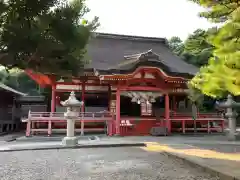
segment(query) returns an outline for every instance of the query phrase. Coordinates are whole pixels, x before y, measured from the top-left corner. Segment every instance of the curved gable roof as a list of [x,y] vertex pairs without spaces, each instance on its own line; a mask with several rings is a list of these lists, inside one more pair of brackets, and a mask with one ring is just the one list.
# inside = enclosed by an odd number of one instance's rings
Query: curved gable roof
[[198,68],[181,60],[178,56],[174,55],[168,47],[166,43],[166,39],[162,38],[156,38],[135,36],[119,35],[115,34],[97,33],[95,37],[91,39],[89,44],[87,48],[88,48],[88,56],[91,61],[87,68],[93,68],[106,71],[119,64],[124,64],[131,59],[134,59],[134,55],[136,57],[145,53],[150,49],[155,54],[159,56],[159,60],[166,66],[171,70],[169,71],[176,73],[194,75],[198,72]]

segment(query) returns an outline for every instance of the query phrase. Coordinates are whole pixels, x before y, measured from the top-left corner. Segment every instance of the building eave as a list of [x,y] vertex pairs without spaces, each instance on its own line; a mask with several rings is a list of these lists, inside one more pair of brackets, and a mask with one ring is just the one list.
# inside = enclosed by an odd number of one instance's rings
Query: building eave
[[12,88],[2,83],[0,83],[0,88],[5,90],[8,91],[9,91],[15,94],[22,96],[27,96],[27,94],[23,93]]

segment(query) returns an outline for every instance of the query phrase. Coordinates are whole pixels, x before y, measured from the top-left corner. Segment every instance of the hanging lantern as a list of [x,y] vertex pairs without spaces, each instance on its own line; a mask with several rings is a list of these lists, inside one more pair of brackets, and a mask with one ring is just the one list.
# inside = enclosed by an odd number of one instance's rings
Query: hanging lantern
[[151,103],[147,100],[146,103],[148,105]]
[[137,104],[140,104],[142,102],[139,100],[137,100]]

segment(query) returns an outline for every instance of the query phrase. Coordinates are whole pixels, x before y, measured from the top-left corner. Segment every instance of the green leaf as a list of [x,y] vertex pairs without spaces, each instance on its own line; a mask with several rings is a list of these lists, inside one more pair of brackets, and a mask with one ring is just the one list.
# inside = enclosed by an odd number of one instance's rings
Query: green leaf
[[64,75],[74,75],[78,76],[83,70],[85,63],[86,46],[93,30],[98,26],[98,19],[96,18],[86,24],[81,24],[80,22],[89,10],[86,6],[84,0],[74,0],[70,1],[64,0],[33,0],[29,1],[23,0],[10,0],[6,1],[0,0],[0,20],[1,24],[0,31],[0,64],[8,68],[16,67],[20,69],[32,69],[32,70],[44,73],[52,73]]

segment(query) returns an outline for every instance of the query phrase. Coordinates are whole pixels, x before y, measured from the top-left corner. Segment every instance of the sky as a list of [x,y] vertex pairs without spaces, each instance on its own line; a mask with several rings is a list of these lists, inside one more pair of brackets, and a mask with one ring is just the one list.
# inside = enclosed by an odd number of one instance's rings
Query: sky
[[179,36],[182,40],[186,39],[188,35],[198,28],[206,29],[213,26],[206,19],[198,17],[198,13],[203,9],[197,5],[192,3],[187,0],[87,0],[86,3],[91,10],[91,11],[86,18],[90,19],[94,16],[98,16],[100,21],[101,26],[96,30],[99,32],[111,33],[140,36],[157,37],[169,38],[173,36]]

